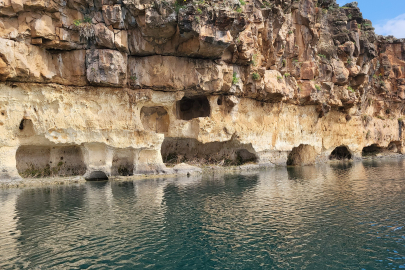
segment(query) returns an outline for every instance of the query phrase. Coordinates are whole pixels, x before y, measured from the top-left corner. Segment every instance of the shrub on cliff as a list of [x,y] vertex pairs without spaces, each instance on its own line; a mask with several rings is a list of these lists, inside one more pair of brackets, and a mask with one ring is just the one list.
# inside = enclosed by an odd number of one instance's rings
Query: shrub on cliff
[[233,73],[232,84],[237,84],[239,81],[239,79],[236,75],[238,74],[235,72]]
[[92,23],[92,18],[85,16],[83,20],[74,20],[74,24],[75,28],[79,31],[80,37],[87,39],[91,38],[95,36],[95,32]]

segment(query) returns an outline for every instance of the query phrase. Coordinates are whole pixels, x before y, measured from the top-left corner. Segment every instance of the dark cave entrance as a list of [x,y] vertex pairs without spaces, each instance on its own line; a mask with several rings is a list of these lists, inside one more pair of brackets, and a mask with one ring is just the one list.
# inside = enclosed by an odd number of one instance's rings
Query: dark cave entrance
[[374,156],[383,151],[383,148],[378,146],[377,144],[373,144],[369,146],[363,148],[362,152],[362,156]]
[[348,159],[348,160],[352,159],[352,155],[349,150],[346,146],[339,146],[334,149],[329,157],[330,160],[343,160]]
[[193,97],[183,97],[181,100],[176,102],[177,116],[178,118],[184,120],[190,120],[194,118],[203,117],[209,117],[210,115],[210,105],[208,100],[206,96],[195,96]]
[[85,178],[85,180],[90,181],[103,181],[108,180],[108,176],[102,171],[95,171],[91,172],[89,176]]

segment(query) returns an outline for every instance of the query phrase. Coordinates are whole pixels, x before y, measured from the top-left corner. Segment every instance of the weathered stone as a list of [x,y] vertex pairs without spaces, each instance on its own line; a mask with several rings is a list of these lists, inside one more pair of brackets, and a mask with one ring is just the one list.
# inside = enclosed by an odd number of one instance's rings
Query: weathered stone
[[23,11],[24,9],[24,5],[23,0],[11,0],[11,5],[13,8],[14,12],[18,13],[19,12]]
[[86,53],[87,80],[88,80],[90,84],[97,85],[105,86],[122,87],[126,85],[127,73],[127,60],[126,55],[114,50],[98,49],[88,50]]
[[122,31],[118,31],[115,33],[114,42],[115,47],[120,51],[124,53],[129,53],[128,44],[128,36],[127,31],[123,30]]
[[51,17],[46,15],[44,15],[39,19],[35,20],[32,27],[32,34],[31,32],[32,37],[40,37],[48,39],[54,39],[56,35],[55,32],[55,27],[54,25]]
[[115,49],[114,42],[114,32],[107,28],[104,24],[101,23],[99,24],[94,25],[95,37],[96,45],[101,48],[106,48]]
[[102,9],[102,13],[105,24],[108,26],[112,25],[114,29],[123,29],[125,25],[124,24],[123,14],[122,12],[121,5],[113,5],[115,6],[104,5]]
[[333,82],[337,84],[346,84],[348,81],[349,73],[350,73],[345,67],[344,63],[340,60],[333,59],[332,61],[333,69],[334,69]]

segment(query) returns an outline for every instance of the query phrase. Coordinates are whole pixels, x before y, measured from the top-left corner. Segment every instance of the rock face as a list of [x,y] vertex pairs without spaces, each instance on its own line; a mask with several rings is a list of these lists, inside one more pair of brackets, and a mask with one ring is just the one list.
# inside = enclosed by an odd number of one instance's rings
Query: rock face
[[[0,1],[0,135],[0,178],[41,177],[56,175],[83,175],[88,179],[145,173],[172,173],[163,162],[178,163],[191,161],[224,165],[240,165],[246,163],[270,166],[279,165],[306,165],[331,159],[360,158],[364,148],[371,146],[397,153],[403,153],[403,123],[405,91],[405,41],[391,37],[376,36],[370,20],[365,20],[355,2],[340,8],[334,0],[309,0],[227,1],[115,1],[13,1]],[[177,171],[186,171],[181,164]]]

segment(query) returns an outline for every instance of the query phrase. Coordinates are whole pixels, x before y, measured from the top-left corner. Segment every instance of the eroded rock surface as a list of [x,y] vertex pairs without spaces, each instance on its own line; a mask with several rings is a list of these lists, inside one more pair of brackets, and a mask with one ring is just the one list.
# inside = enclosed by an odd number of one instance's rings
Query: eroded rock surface
[[380,149],[398,155],[403,153],[403,123],[405,91],[405,40],[375,35],[371,21],[364,19],[356,4],[339,7],[334,0],[264,1],[141,1],[13,1],[0,2],[0,135],[0,178],[41,177],[56,175],[84,175],[87,179],[147,173],[170,173],[163,161],[172,163],[193,162],[235,165],[250,163],[269,166],[280,165],[301,165],[325,162],[330,159],[359,158],[370,149]]

